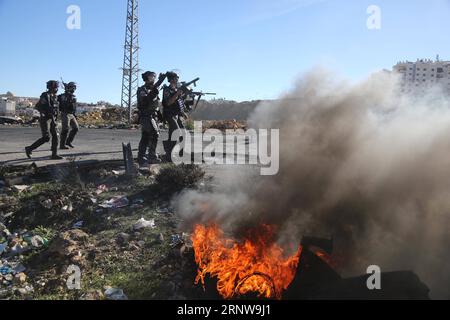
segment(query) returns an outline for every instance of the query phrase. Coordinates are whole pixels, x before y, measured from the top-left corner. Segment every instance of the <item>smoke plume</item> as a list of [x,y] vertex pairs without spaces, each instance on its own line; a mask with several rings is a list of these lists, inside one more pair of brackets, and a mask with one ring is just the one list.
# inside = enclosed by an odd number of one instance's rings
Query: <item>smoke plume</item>
[[432,298],[450,298],[450,103],[438,87],[417,96],[401,94],[396,76],[386,72],[376,73],[366,80],[356,84],[343,81],[330,72],[317,69],[302,77],[292,91],[276,102],[260,104],[249,118],[250,128],[280,128],[280,169],[278,175],[266,177],[251,174],[245,175],[231,167],[227,180],[210,192],[186,191],[175,200],[176,209],[189,225],[213,221],[236,234],[241,230],[264,222],[279,225],[280,242],[298,243],[302,235],[333,237],[338,251],[346,262],[345,274],[361,274],[372,264],[379,265],[383,271],[412,270],[430,287]]

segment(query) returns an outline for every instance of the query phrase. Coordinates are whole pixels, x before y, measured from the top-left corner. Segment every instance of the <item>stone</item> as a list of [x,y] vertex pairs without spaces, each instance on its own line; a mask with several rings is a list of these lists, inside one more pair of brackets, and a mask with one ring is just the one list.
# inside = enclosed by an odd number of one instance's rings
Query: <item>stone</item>
[[27,278],[26,274],[22,272],[17,274],[16,274],[14,278],[14,282],[17,284],[24,284],[26,282]]
[[41,236],[37,235],[34,235],[30,240],[31,245],[36,248],[40,248],[40,247],[44,246],[45,242],[43,238]]

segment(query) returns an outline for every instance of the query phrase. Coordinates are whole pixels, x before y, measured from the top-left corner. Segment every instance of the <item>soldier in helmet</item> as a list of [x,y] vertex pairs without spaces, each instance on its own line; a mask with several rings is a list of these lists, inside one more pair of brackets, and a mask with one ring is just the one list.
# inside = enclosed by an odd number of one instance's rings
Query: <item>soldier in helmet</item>
[[[77,102],[75,94],[77,87],[75,82],[71,82],[64,85],[65,93],[58,96],[59,108],[61,114],[62,128],[61,136],[60,141],[60,149],[69,149],[67,146],[74,148],[72,143],[76,135],[79,130],[79,126],[75,115],[76,113]],[[70,126],[70,132],[68,131]]]
[[51,146],[52,154],[51,159],[58,160],[64,159],[57,155],[58,141],[58,134],[56,121],[58,112],[57,103],[57,95],[59,82],[52,80],[47,82],[47,91],[41,95],[36,107],[40,114],[39,122],[41,130],[42,137],[35,142],[30,146],[25,147],[25,151],[28,158],[31,158],[32,151],[51,140]]
[[[143,166],[148,163],[157,163],[161,162],[156,150],[159,135],[158,120],[160,112],[159,107],[159,87],[166,78],[166,74],[160,74],[157,84],[155,83],[156,77],[156,73],[148,71],[141,75],[145,83],[145,84],[138,89],[137,94],[138,104],[139,120],[142,132],[138,153],[138,161],[140,166]],[[147,154],[147,149],[148,151],[148,157]]]
[[167,77],[169,82],[169,86],[165,86],[163,92],[163,99],[162,103],[164,108],[164,118],[167,122],[169,126],[169,136],[168,141],[164,141],[164,148],[169,161],[171,160],[171,155],[173,148],[176,144],[176,141],[172,141],[172,137],[173,133],[177,130],[184,129],[184,125],[182,119],[183,116],[185,116],[185,103],[186,95],[184,91],[179,89],[178,83],[179,77],[177,73],[173,72],[168,72]]

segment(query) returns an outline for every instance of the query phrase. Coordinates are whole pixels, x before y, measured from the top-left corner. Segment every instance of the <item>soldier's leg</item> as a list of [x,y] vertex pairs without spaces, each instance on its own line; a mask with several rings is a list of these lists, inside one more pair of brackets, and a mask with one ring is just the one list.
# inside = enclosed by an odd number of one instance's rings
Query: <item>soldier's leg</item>
[[71,129],[69,135],[67,139],[66,144],[67,145],[73,148],[73,147],[72,143],[75,137],[79,130],[79,126],[76,118],[74,115],[70,115],[70,125]]
[[49,120],[50,124],[51,144],[52,155],[52,159],[63,159],[57,155],[58,143],[58,131],[56,123]]
[[150,138],[150,129],[151,125],[150,118],[148,117],[141,117],[140,121],[141,123],[141,139],[139,144],[138,153],[138,161],[141,165],[142,164],[147,160],[145,157],[146,151],[148,147]]
[[63,112],[61,113],[62,127],[60,142],[60,149],[68,149],[66,146],[67,138],[69,130],[69,115]]
[[177,121],[176,116],[172,116],[167,119],[168,125],[169,126],[168,139],[167,141],[164,141],[164,148],[167,156],[170,161],[171,158],[171,153],[173,148],[176,144],[176,141],[172,141],[172,136],[175,131],[180,128],[179,127]]
[[159,136],[159,129],[156,120],[153,118],[151,118],[151,123],[149,141],[149,155],[148,159],[152,161],[153,162],[160,162],[159,157],[156,152],[157,145]]
[[42,137],[37,140],[30,146],[26,148],[27,152],[27,153],[31,154],[31,152],[39,147],[44,144],[50,141],[50,135],[49,131],[48,122],[44,119],[40,119],[39,122]]

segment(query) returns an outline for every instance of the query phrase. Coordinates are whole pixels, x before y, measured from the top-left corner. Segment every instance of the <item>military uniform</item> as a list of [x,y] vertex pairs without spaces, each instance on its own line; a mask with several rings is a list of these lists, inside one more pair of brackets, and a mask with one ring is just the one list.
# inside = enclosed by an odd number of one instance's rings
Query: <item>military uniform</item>
[[58,111],[56,94],[52,94],[49,92],[44,92],[40,97],[39,101],[36,107],[40,114],[39,122],[41,131],[42,137],[40,138],[30,146],[25,148],[28,157],[30,157],[32,151],[51,140],[52,157],[57,159],[58,135],[57,125],[56,123]]
[[[60,149],[67,149],[66,145],[73,147],[72,143],[76,135],[79,130],[79,126],[75,114],[76,114],[77,100],[74,94],[69,92],[65,92],[65,93],[58,96],[59,108],[61,114],[62,128],[60,144]],[[70,126],[70,132],[68,131]]]
[[[156,150],[159,134],[159,130],[157,121],[159,110],[159,90],[155,87],[148,88],[144,85],[138,89],[137,93],[138,101],[139,121],[141,126],[142,136],[139,145],[138,156],[138,160],[142,165],[147,159],[152,162],[159,159]],[[145,156],[148,148],[148,158]]]
[[182,94],[171,106],[168,101],[177,93],[179,89],[171,86],[165,86],[163,90],[163,101],[162,103],[164,108],[163,113],[164,118],[167,122],[169,126],[169,136],[168,141],[164,142],[164,147],[167,155],[170,157],[173,148],[177,142],[175,141],[171,141],[172,139],[173,132],[184,129],[185,127],[182,120],[185,110],[184,96]]

